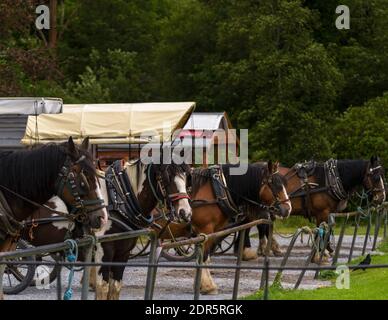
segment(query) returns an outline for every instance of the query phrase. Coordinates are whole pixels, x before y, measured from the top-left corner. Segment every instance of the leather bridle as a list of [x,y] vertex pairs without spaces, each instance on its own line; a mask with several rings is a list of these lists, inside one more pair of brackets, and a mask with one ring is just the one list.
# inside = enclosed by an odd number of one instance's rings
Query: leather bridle
[[279,193],[275,192],[273,182],[273,177],[277,174],[279,174],[279,171],[275,171],[277,172],[272,173],[269,177],[262,182],[262,186],[267,185],[271,191],[272,192],[272,196],[274,200],[268,207],[268,211],[273,214],[281,212],[280,208],[281,204],[285,203],[290,200],[288,197],[284,200],[280,200],[279,195]]
[[[179,219],[179,217],[175,210],[174,203],[180,200],[185,199],[191,200],[191,199],[187,192],[183,192],[168,194],[162,175],[159,171],[155,176],[157,186],[156,190],[153,185],[151,177],[151,170],[152,164],[149,164],[147,170],[147,178],[152,190],[154,197],[157,199],[158,203],[162,204],[168,209],[171,216]],[[157,191],[159,191],[161,196],[159,196]]]
[[[385,191],[383,173],[383,169],[381,165],[377,165],[376,167],[371,168],[370,164],[369,164],[364,177],[364,185],[366,188],[366,194],[374,196],[373,195],[374,193],[379,192],[383,192]],[[383,183],[383,187],[377,188],[374,185],[376,184],[372,181],[376,179],[376,181],[378,178],[378,180],[382,179]]]
[[82,170],[78,175],[75,170],[71,170],[73,166],[80,163],[87,158],[83,154],[77,161],[73,162],[69,156],[67,156],[63,166],[61,169],[55,184],[56,195],[60,198],[64,200],[64,193],[66,189],[73,197],[75,204],[66,204],[71,209],[68,215],[70,219],[84,224],[89,218],[89,214],[102,209],[106,207],[103,199],[83,200],[81,196],[88,194],[90,190],[90,186],[86,177]]

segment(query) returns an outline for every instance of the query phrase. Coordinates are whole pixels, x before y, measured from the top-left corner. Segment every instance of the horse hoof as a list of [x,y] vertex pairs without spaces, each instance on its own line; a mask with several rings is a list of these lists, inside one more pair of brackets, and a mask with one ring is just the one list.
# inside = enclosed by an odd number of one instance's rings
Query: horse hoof
[[258,256],[257,254],[253,249],[249,248],[245,248],[243,252],[242,260],[244,261],[248,261],[253,260],[258,258]]
[[279,251],[273,251],[273,255],[276,257],[283,257],[284,256],[283,252]]
[[203,295],[218,295],[218,288],[210,288],[206,289],[201,289],[200,293]]

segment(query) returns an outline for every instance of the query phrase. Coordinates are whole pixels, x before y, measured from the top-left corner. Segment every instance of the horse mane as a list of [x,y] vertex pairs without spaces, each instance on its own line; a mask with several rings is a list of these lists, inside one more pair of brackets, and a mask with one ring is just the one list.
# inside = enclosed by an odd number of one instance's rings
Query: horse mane
[[362,185],[364,177],[368,163],[368,161],[364,160],[338,160],[337,165],[340,178],[345,191],[349,192],[357,186]]
[[[264,181],[269,175],[268,166],[263,163],[258,163],[254,164],[249,164],[246,173],[242,175],[230,175],[230,169],[236,167],[236,165],[226,164],[221,166],[231,196],[235,204],[239,206],[246,204],[242,196],[256,202],[260,202],[259,192]],[[278,187],[282,188],[282,184],[281,179],[279,174],[279,178],[274,184]],[[281,190],[274,190],[275,192],[279,192]]]
[[[337,165],[339,176],[341,180],[343,186],[346,192],[350,192],[355,187],[362,184],[365,173],[366,168],[368,161],[364,160],[354,160],[342,159],[337,161]],[[326,179],[324,167],[324,162],[317,162],[314,174],[315,177],[319,186],[326,186]]]
[[[230,169],[238,165],[226,164],[221,166],[226,182],[227,186],[230,191],[230,194],[235,204],[239,206],[243,204],[245,200],[240,196],[242,196],[256,202],[260,202],[259,195],[259,191],[261,188],[263,182],[269,175],[267,164],[249,164],[246,173],[241,175],[230,175]],[[196,168],[192,174],[192,191],[194,195],[203,185],[212,180],[209,168]],[[276,189],[275,192],[279,192],[283,186],[283,178],[279,175],[273,175],[274,181],[273,185]]]
[[[25,150],[10,152],[4,152],[0,153],[0,184],[23,196],[36,202],[43,203],[47,201],[53,194],[55,182],[68,154],[73,161],[77,160],[74,155],[68,153],[67,142],[60,144],[49,144],[37,147],[30,150]],[[86,175],[95,175],[95,170],[89,153],[81,149],[77,149],[80,156],[85,155],[86,159],[81,163]],[[3,190],[1,190],[10,197],[15,197]]]

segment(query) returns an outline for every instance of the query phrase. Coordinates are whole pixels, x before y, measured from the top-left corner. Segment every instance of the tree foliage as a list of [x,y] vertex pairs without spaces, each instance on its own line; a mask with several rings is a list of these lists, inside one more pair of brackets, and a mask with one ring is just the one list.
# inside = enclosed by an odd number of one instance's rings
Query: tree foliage
[[227,111],[236,127],[250,129],[250,150],[252,159],[275,158],[288,165],[311,158],[324,159],[331,156],[348,157],[368,157],[373,153],[381,154],[387,161],[386,149],[387,131],[385,123],[388,85],[388,0],[346,0],[341,3],[349,6],[351,15],[351,30],[337,30],[335,26],[337,1],[303,0],[130,0],[58,0],[58,41],[55,49],[47,46],[48,31],[39,31],[34,27],[35,5],[50,1],[20,0],[3,0],[0,4],[0,95],[7,96],[33,95],[60,96],[67,102],[134,102],[195,100],[199,111]]

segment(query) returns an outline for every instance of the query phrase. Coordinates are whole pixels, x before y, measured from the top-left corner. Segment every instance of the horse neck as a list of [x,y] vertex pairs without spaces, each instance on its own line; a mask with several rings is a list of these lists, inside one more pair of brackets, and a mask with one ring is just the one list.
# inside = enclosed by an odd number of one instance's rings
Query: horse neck
[[157,205],[157,201],[152,190],[150,183],[153,183],[154,188],[156,189],[156,180],[151,169],[151,173],[149,179],[147,174],[148,166],[144,164],[140,161],[135,164],[127,167],[127,173],[133,189],[137,198],[143,214],[148,216]]
[[354,190],[357,186],[362,186],[368,162],[364,160],[339,160],[337,165],[340,179],[346,192],[350,192]]
[[[4,157],[0,157],[0,170],[4,170],[0,175],[0,180],[2,185],[17,193],[21,196],[39,204],[44,204],[55,194],[54,186],[61,167],[65,160],[66,154],[47,148],[11,154]],[[23,220],[32,215],[36,207],[16,196],[3,191],[12,210],[17,220]]]

